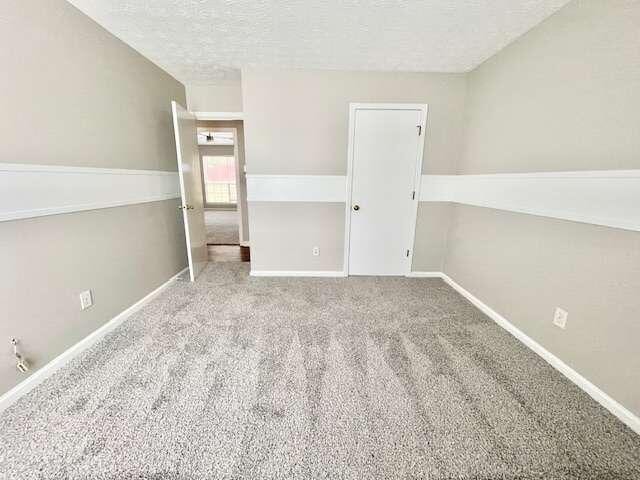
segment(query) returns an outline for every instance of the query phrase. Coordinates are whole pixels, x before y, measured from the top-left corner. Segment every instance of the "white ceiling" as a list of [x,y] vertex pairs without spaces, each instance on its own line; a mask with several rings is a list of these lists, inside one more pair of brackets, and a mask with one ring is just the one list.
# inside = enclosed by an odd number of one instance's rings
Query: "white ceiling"
[[265,67],[389,71],[454,72],[469,71],[566,4],[568,0],[272,0],[68,0],[114,34],[183,82],[208,84],[238,78],[241,67]]

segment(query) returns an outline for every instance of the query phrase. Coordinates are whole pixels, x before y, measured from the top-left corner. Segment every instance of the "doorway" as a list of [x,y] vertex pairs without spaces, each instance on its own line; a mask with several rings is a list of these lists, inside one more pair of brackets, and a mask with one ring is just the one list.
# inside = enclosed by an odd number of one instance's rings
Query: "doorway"
[[346,212],[345,241],[345,274],[350,275],[407,275],[411,268],[422,166],[427,110],[427,106],[423,104],[351,104],[349,128],[349,161],[347,181],[348,188]]
[[241,121],[199,121],[197,131],[202,175],[202,185],[207,247],[210,261],[249,261],[248,239],[244,238],[248,233],[242,218],[246,215],[246,182],[244,174],[244,163],[243,126]]

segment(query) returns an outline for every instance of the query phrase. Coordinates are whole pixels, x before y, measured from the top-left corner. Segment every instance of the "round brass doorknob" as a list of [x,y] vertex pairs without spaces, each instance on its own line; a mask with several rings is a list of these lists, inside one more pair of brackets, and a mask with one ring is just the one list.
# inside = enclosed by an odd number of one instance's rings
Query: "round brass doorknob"
[[353,206],[353,210],[356,211],[358,211],[360,208],[360,206],[356,204],[356,205]]

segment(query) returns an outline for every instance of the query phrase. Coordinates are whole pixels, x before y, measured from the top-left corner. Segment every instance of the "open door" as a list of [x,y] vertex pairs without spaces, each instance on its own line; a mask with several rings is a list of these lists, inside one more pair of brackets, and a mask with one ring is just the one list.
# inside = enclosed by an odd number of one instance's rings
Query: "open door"
[[205,266],[208,258],[206,240],[206,234],[201,176],[201,170],[197,140],[196,118],[173,100],[172,109],[181,196],[181,203],[180,208],[183,214],[189,268],[191,281],[195,280]]

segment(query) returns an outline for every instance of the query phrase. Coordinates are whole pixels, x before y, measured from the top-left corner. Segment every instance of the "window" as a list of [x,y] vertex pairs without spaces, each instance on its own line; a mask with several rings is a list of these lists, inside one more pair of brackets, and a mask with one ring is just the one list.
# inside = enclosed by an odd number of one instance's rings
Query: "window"
[[205,202],[207,205],[214,204],[222,204],[233,205],[237,203],[237,198],[235,174],[235,162],[233,156],[202,156],[203,165]]

